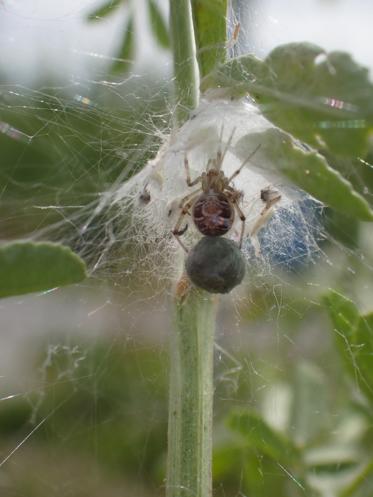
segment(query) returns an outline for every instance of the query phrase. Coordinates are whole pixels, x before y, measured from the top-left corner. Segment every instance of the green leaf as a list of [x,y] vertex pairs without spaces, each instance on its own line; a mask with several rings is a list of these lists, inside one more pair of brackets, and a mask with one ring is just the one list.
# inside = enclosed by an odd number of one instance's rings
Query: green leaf
[[371,495],[373,487],[373,459],[361,469],[361,470],[351,483],[346,487],[343,490],[339,495],[339,497],[367,497]]
[[265,131],[245,136],[239,140],[235,147],[238,154],[242,159],[246,158],[256,145],[260,144],[260,148],[255,155],[255,163],[270,171],[280,173],[287,177],[295,184],[325,204],[349,216],[365,221],[373,221],[373,212],[364,198],[354,190],[350,182],[343,178],[340,173],[331,168],[324,157],[314,151],[309,150],[292,140],[291,136],[277,129],[269,129]]
[[360,316],[356,306],[349,300],[336,292],[332,291],[323,299],[326,305],[333,324],[338,348],[346,366],[347,370],[369,400],[373,401],[373,313],[364,316]]
[[232,60],[222,65],[204,79],[201,86],[203,91],[212,86],[225,88],[230,94],[235,96],[250,93],[260,105],[264,115],[275,124],[314,147],[326,149],[338,155],[350,156],[364,155],[368,152],[369,139],[373,126],[373,86],[369,79],[369,71],[355,62],[347,52],[331,52],[327,54],[322,48],[308,43],[292,43],[275,48],[264,61],[249,54]]
[[334,291],[332,291],[322,299],[327,307],[334,329],[337,346],[347,368],[353,376],[355,372],[355,367],[352,349],[352,345],[354,341],[354,335],[359,318],[359,314],[358,310],[353,302],[342,295]]
[[242,462],[243,456],[242,451],[237,447],[229,444],[216,448],[214,445],[213,458],[214,478],[218,481],[222,481],[228,477],[236,474],[238,468]]
[[103,18],[108,16],[116,11],[121,4],[125,4],[123,3],[127,0],[109,0],[109,1],[105,3],[95,10],[88,15],[87,18],[88,21],[93,22],[101,20]]
[[339,473],[343,473],[347,470],[356,467],[361,457],[360,451],[350,443],[345,445],[341,444],[334,444],[329,442],[327,445],[320,445],[320,442],[312,447],[306,450],[304,459],[309,473],[315,476],[317,475],[321,476],[323,475],[338,476]]
[[117,55],[117,60],[113,65],[111,69],[111,73],[121,73],[128,72],[133,62],[135,50],[134,22],[134,17],[132,15],[128,21],[124,34],[124,38]]
[[44,242],[40,243],[26,242],[14,242],[0,247],[0,297],[5,297],[46,290],[57,287],[76,283],[82,280],[86,277],[86,271],[84,262],[67,247],[61,245]]
[[158,6],[154,0],[148,0],[148,5],[150,21],[151,26],[153,34],[159,45],[163,48],[170,48],[170,40],[167,26],[164,19],[162,14]]
[[327,231],[332,237],[334,239],[351,249],[356,249],[359,242],[359,227],[360,229],[359,221],[355,218],[348,216],[334,210],[326,209],[324,212],[323,223]]
[[355,373],[363,391],[373,400],[373,313],[365,316],[361,316],[358,322],[355,335],[354,349],[354,353],[357,369]]
[[296,365],[293,376],[294,380],[294,394],[292,406],[291,421],[292,438],[297,442],[297,444],[303,446],[309,443],[319,434],[325,420],[325,415],[327,411],[326,398],[327,400],[326,383],[325,378],[321,370],[311,363],[301,362]]
[[236,57],[213,68],[211,72],[204,76],[201,81],[200,88],[203,93],[210,88],[217,88],[224,89],[227,96],[236,97],[242,97],[254,90],[255,86],[255,79],[259,78],[265,67],[263,61],[253,55],[247,55]]
[[281,497],[317,497],[308,485],[305,479],[305,474],[293,465],[292,467],[283,462],[266,457],[261,454],[256,454],[246,450],[245,458],[242,469],[237,466],[235,472],[236,477],[240,475],[239,484],[240,492],[232,494],[241,497],[268,497],[272,496]]
[[373,206],[373,200],[369,192],[373,189],[373,169],[368,165],[372,163],[372,157],[369,153],[365,160],[360,157],[351,158],[345,157],[337,157],[331,153],[325,152],[323,154],[332,168],[337,170],[341,173],[343,177],[347,178],[358,192]]
[[192,0],[192,7],[195,35],[197,50],[197,56],[201,77],[206,75],[215,68],[217,64],[224,62],[226,57],[226,27],[227,5],[227,0]]
[[244,443],[247,447],[261,452],[274,460],[288,462],[299,460],[300,454],[295,445],[287,438],[273,429],[257,414],[249,411],[232,413],[228,419],[229,427],[243,436]]

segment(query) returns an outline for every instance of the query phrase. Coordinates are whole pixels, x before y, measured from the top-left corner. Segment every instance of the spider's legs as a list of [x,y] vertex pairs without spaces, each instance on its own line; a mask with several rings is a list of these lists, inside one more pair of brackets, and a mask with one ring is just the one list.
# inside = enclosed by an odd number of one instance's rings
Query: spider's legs
[[[216,169],[220,170],[226,154],[232,142],[234,134],[236,130],[234,127],[230,135],[223,151],[223,152],[219,149],[217,153],[216,163],[215,165]],[[222,136],[224,127],[222,124],[222,127],[220,139],[220,144],[222,141]]]
[[192,198],[197,194],[201,192],[202,190],[203,189],[199,188],[198,189],[183,197],[180,201],[178,205],[179,208],[182,208],[187,200],[191,199]]
[[223,122],[221,127],[219,139],[218,145],[219,144],[218,150],[216,155],[216,159],[213,159],[213,167],[217,169],[219,169],[222,162],[222,153],[220,145],[221,145],[223,136],[224,128],[224,124]]
[[191,187],[195,185],[199,182],[201,181],[201,176],[199,176],[195,179],[192,181],[190,176],[190,172],[189,163],[187,156],[185,154],[184,161],[184,165],[186,173],[186,178],[187,184],[190,188]]
[[259,149],[261,145],[260,143],[249,156],[244,160],[240,166],[228,179],[228,183],[229,183],[241,172],[242,168],[246,165]]
[[241,228],[241,232],[239,242],[239,248],[243,247],[242,246],[243,239],[245,228],[246,217],[242,211],[238,204],[238,201],[242,198],[243,194],[241,191],[235,190],[232,186],[228,185],[225,190],[224,193],[226,193],[230,201],[233,205],[242,223]]
[[179,217],[173,230],[172,229],[172,234],[173,234],[180,245],[187,254],[188,250],[184,244],[180,239],[180,235],[181,237],[186,231],[188,227],[188,223],[183,229],[180,229],[180,227],[184,218],[189,212],[190,207],[193,205],[194,199],[194,197],[200,192],[195,192],[192,197],[187,201],[182,203],[181,211]]
[[245,224],[246,218],[244,214],[241,209],[237,203],[237,201],[236,199],[232,201],[235,208],[238,214],[242,224],[241,225],[241,230],[239,242],[239,247],[241,250],[242,245],[245,228]]

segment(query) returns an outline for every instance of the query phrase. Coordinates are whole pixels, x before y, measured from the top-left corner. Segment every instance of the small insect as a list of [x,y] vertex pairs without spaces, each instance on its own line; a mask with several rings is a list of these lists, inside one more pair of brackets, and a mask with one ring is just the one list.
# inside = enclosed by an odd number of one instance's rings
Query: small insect
[[259,230],[266,222],[268,218],[272,215],[273,211],[273,206],[281,200],[281,194],[276,190],[269,187],[261,190],[260,194],[260,198],[265,205],[258,219],[254,225],[251,232],[251,236],[255,235]]
[[261,200],[266,204],[264,209],[267,210],[269,209],[276,203],[281,199],[281,196],[277,190],[273,190],[268,187],[266,188],[261,190],[260,197]]
[[141,204],[145,204],[145,205],[149,203],[151,199],[151,196],[147,188],[147,184],[146,184],[143,189],[143,190],[139,196],[139,201]]
[[[184,250],[188,253],[188,250],[180,238],[187,230],[188,224],[181,228],[183,220],[186,215],[191,215],[195,225],[202,234],[209,237],[215,237],[224,235],[232,228],[236,212],[241,220],[241,230],[239,242],[239,247],[241,248],[244,234],[246,218],[238,204],[243,194],[231,185],[232,180],[240,173],[242,169],[260,147],[259,144],[249,156],[231,176],[227,177],[221,169],[224,158],[232,139],[233,133],[227,143],[223,152],[219,149],[216,158],[208,160],[206,171],[192,181],[190,175],[189,163],[186,156],[184,160],[187,186],[192,187],[200,182],[200,187],[195,191],[185,196],[181,201],[179,206],[181,210],[180,214],[172,233]],[[260,198],[266,204],[252,230],[254,234],[259,230],[272,207],[281,197],[278,192],[268,188],[261,191]]]
[[236,22],[234,26],[233,32],[230,38],[230,39],[226,45],[227,47],[227,49],[231,49],[237,44],[239,35],[241,28],[240,22]]

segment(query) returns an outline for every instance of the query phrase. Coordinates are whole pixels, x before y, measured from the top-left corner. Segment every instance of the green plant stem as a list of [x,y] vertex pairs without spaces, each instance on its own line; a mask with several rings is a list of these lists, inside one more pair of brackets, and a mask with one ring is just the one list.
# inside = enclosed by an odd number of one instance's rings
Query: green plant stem
[[[166,497],[212,497],[212,417],[213,395],[213,357],[215,318],[215,310],[214,297],[207,293],[189,287],[187,282],[187,294],[182,292],[177,297],[175,308],[175,332],[171,338],[170,369],[170,389],[168,439],[167,486]],[[173,52],[175,96],[176,108],[174,126],[181,126],[188,118],[191,110],[195,109],[198,104],[199,88],[199,78],[193,25],[192,10],[190,0],[170,0],[170,28]],[[179,290],[184,286],[182,277]]]
[[225,62],[227,53],[227,41],[226,37],[227,33],[226,23],[227,9],[227,0],[191,0],[192,6],[197,53],[197,57],[201,79],[211,72],[215,68],[217,64]]
[[177,106],[175,116],[176,125],[180,125],[188,118],[190,111],[198,105],[199,83],[192,15],[190,0],[170,0],[170,29],[174,64],[175,90],[175,98]]
[[171,361],[168,442],[167,497],[210,497],[212,493],[212,476],[211,472],[212,458],[212,417],[213,395],[213,358],[215,315],[215,307],[214,297],[208,293],[192,289],[185,301],[176,303],[175,330],[171,342]]

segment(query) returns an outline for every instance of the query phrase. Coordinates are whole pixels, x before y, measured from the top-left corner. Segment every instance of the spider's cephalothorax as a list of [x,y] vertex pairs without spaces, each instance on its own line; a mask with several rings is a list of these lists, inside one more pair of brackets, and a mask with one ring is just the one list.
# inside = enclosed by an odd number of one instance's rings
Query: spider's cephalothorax
[[[221,168],[223,160],[231,141],[231,136],[223,153],[219,149],[216,158],[209,160],[206,171],[192,181],[190,177],[190,173],[188,160],[185,156],[184,162],[186,173],[187,186],[191,187],[200,182],[200,187],[195,191],[183,198],[180,203],[180,207],[181,211],[176,224],[172,232],[184,250],[188,251],[180,238],[187,230],[188,225],[181,229],[181,225],[183,220],[186,215],[190,215],[190,210],[194,222],[198,230],[204,235],[210,237],[216,237],[226,234],[231,228],[233,224],[236,211],[242,223],[239,245],[241,247],[243,239],[246,218],[239,206],[238,201],[242,198],[242,193],[231,185],[232,180],[239,174],[244,166],[248,161],[258,150],[259,146],[253,152],[230,177],[226,177]],[[281,197],[277,195],[276,199],[271,199],[271,205],[265,208],[265,213]]]

